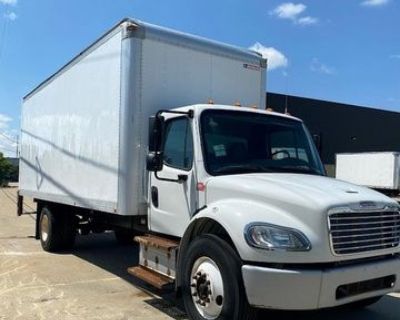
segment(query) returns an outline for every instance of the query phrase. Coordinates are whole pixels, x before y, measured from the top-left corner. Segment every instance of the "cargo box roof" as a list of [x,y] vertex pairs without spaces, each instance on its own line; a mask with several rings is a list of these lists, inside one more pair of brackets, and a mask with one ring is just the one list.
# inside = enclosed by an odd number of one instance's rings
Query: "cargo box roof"
[[257,64],[266,67],[266,60],[261,57],[260,54],[250,50],[230,45],[185,33],[151,24],[134,19],[129,18],[125,18],[108,31],[98,39],[77,55],[66,64],[27,94],[23,99],[27,99],[60,75],[95,49],[116,33],[120,32],[122,26],[131,27],[135,30],[135,36],[141,38],[149,38],[172,43],[180,43],[184,42],[186,46],[202,51],[207,51],[214,54],[228,56],[234,58],[243,60],[253,64]]

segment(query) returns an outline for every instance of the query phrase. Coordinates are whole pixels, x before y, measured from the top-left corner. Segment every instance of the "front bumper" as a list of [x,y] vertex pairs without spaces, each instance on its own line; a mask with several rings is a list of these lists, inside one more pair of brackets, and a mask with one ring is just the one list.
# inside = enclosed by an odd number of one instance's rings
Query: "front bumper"
[[[246,292],[249,303],[253,306],[263,308],[290,310],[310,310],[337,306],[372,297],[379,296],[396,291],[400,289],[400,258],[398,257],[376,262],[371,262],[349,266],[343,266],[318,270],[314,269],[310,270],[287,270],[246,265],[242,266],[242,273]],[[338,299],[337,296],[337,290],[340,286],[382,278],[391,276],[395,280],[393,286],[382,289],[372,289],[368,287],[367,292],[361,293]]]

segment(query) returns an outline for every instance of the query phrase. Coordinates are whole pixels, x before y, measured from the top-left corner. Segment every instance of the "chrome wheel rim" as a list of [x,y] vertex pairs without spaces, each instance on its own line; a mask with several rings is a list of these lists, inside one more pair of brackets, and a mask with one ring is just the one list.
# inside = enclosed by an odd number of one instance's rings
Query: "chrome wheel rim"
[[45,242],[47,241],[49,233],[49,219],[47,215],[43,215],[41,218],[40,225],[41,239]]
[[201,316],[206,319],[211,320],[218,318],[222,311],[224,300],[224,291],[222,275],[216,263],[210,257],[199,257],[193,265],[191,273],[190,286],[193,303]]

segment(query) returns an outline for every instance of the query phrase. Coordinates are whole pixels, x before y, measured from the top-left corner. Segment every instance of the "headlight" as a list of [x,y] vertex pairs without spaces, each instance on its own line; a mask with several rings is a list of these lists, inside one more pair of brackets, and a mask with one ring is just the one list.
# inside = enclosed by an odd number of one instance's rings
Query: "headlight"
[[247,226],[245,230],[245,236],[247,243],[251,246],[258,248],[269,250],[303,251],[307,251],[311,250],[311,243],[303,233],[298,230],[279,226],[261,223],[254,223]]

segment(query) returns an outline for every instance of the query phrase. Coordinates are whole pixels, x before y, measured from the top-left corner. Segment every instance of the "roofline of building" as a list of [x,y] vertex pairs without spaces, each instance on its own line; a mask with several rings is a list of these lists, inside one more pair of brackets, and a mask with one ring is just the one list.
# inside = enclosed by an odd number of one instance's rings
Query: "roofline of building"
[[329,103],[343,106],[344,107],[349,107],[366,110],[371,110],[380,112],[391,113],[398,115],[400,114],[400,111],[397,111],[385,109],[381,109],[376,107],[366,106],[357,105],[343,102],[333,101],[321,99],[302,96],[300,96],[288,94],[276,92],[268,92],[267,90],[267,95],[270,94],[275,94],[283,96],[287,96],[289,98],[295,98],[305,100],[310,100],[314,101],[319,102]]

